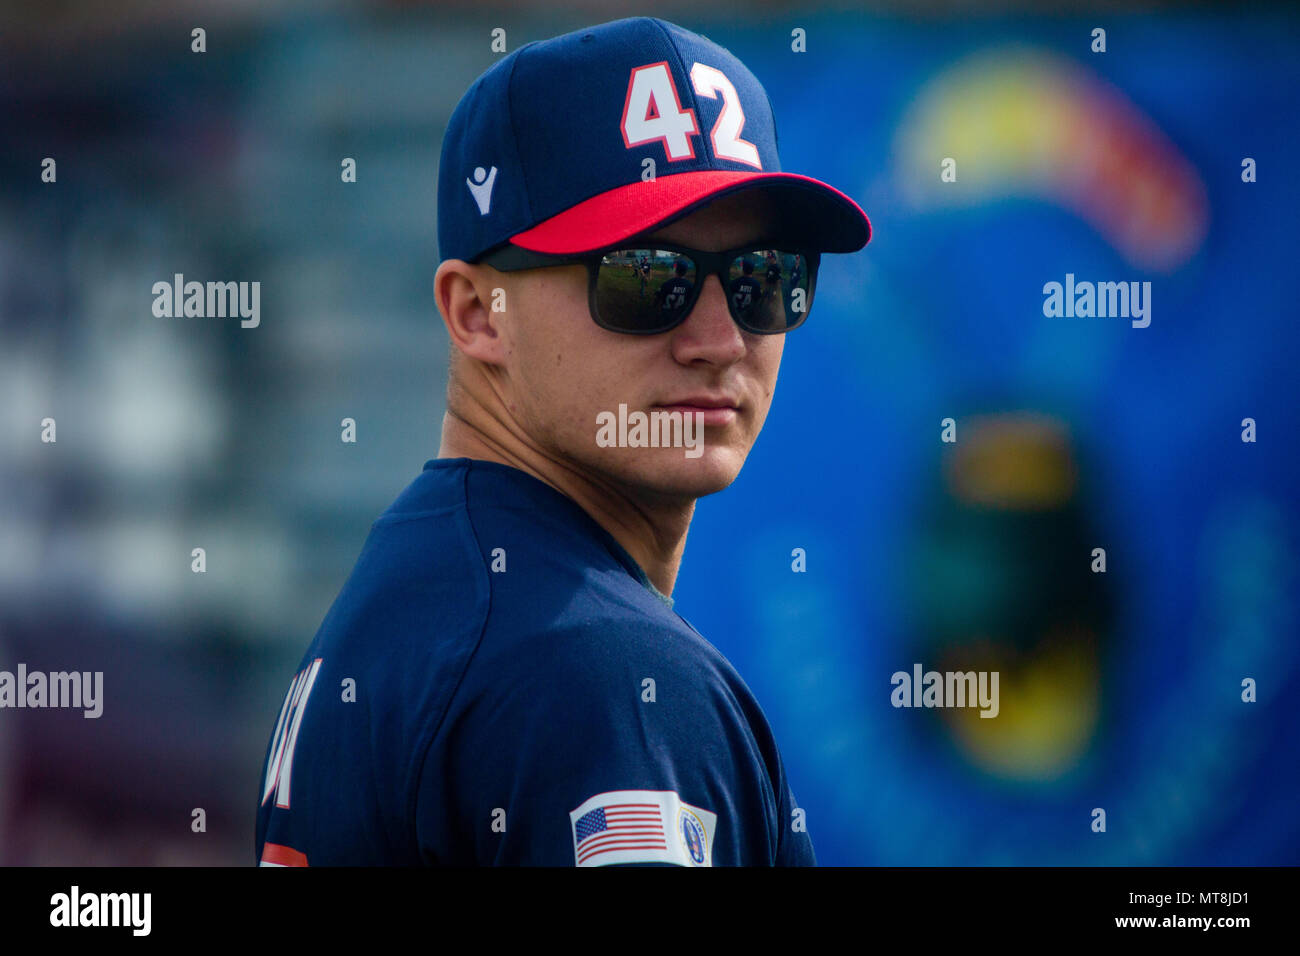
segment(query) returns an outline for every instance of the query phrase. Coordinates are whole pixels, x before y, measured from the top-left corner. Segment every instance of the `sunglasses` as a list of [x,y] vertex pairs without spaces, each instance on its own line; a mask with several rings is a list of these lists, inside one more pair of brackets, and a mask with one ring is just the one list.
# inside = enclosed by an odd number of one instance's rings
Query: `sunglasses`
[[811,308],[820,253],[759,242],[720,252],[709,252],[674,243],[646,240],[646,245],[611,248],[573,256],[556,256],[538,253],[508,244],[482,256],[477,260],[502,271],[577,264],[586,265],[589,276],[588,304],[591,316],[598,326],[613,332],[641,335],[659,334],[677,327],[689,316],[699,297],[705,278],[714,274],[720,280],[732,319],[745,331],[762,335],[784,333],[804,323]]

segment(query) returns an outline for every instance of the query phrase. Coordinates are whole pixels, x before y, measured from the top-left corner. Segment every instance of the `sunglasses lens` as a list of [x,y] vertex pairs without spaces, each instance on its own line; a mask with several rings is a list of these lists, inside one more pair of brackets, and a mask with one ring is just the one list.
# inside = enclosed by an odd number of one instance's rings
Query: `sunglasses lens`
[[806,319],[811,304],[810,273],[809,263],[801,254],[770,248],[756,248],[737,257],[729,267],[728,293],[733,313],[741,325],[752,331],[763,333],[780,333],[796,327]]
[[611,251],[603,256],[597,276],[595,297],[598,314],[606,327],[625,332],[647,334],[671,328],[684,317],[690,305],[698,279],[696,265],[688,255],[671,251],[642,248]]

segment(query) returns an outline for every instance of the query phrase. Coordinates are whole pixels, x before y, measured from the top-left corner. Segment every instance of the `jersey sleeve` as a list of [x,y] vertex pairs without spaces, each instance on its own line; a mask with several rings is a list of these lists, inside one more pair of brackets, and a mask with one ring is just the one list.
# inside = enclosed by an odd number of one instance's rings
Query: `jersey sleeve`
[[799,806],[786,776],[784,765],[778,753],[778,780],[780,835],[775,866],[817,866],[815,852],[807,831],[806,813]]
[[462,865],[594,866],[607,865],[816,865],[808,833],[791,827],[794,799],[765,719],[746,687],[716,652],[679,634],[632,630],[618,635],[596,626],[571,632],[542,634],[526,643],[538,652],[521,654],[517,643],[494,653],[489,641],[469,668],[447,720],[432,739],[421,770],[414,811],[417,840],[425,862]]

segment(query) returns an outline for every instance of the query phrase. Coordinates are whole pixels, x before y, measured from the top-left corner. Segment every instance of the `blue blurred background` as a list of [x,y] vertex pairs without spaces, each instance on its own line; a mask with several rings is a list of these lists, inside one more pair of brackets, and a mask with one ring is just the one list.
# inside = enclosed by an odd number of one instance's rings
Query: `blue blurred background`
[[[741,3],[705,20],[696,4],[612,5],[277,3],[174,6],[138,1],[0,11],[5,146],[0,184],[0,669],[104,670],[105,712],[0,710],[0,864],[251,864],[260,761],[294,667],[356,559],[370,523],[437,452],[448,345],[431,297],[440,135],[461,93],[493,60],[491,30],[505,28],[508,47],[645,11],[703,33],[741,57],[770,91],[785,168],[826,179],[858,199],[876,234],[865,252],[824,259],[814,319],[791,338],[768,424],[735,486],[699,503],[675,595],[677,606],[737,667],[768,712],[821,864],[1271,864],[1300,862],[1297,582],[1296,215],[1297,19],[1283,8],[1089,13],[1016,2],[977,16],[961,5],[807,7]],[[1001,714],[892,708],[890,675],[913,667],[999,670]],[[174,275],[262,282],[262,323],[153,317],[151,286]],[[1043,317],[1043,283],[1077,279],[1152,282],[1152,320]],[[341,158],[357,158],[357,183],[340,183]],[[338,441],[343,417],[358,421],[356,445]],[[191,548],[207,549],[207,573],[191,573]],[[39,441],[44,417],[57,419],[58,443]],[[207,53],[190,52],[193,27],[207,29]],[[942,158],[957,160],[957,182],[939,182]],[[57,159],[57,183],[41,183],[42,158]],[[1242,679],[1258,682],[1258,703],[1242,703]],[[792,29],[807,30],[807,53],[791,52]],[[952,417],[959,441],[942,444],[940,421]],[[1090,572],[1095,547],[1106,548],[1107,573]],[[1090,52],[1096,26],[1107,29],[1107,52]],[[1243,158],[1258,162],[1258,182],[1242,182]],[[1240,440],[1246,417],[1258,421],[1258,442]],[[1106,833],[1090,830],[1095,807],[1107,811]],[[191,832],[196,807],[207,811],[207,833]],[[805,549],[807,572],[792,572],[793,549]]]

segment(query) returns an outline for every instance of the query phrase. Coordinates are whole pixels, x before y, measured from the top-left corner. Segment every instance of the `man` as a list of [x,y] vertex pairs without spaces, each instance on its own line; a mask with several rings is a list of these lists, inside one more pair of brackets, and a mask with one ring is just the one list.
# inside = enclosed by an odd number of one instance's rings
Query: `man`
[[686,278],[689,268],[686,262],[679,259],[675,264],[673,277],[665,281],[656,292],[655,297],[661,308],[674,313],[685,308],[685,305],[693,290],[693,285],[690,280]]
[[650,262],[648,256],[643,255],[641,259],[640,268],[640,294],[644,296],[649,279],[651,270]]
[[762,296],[762,287],[758,280],[753,277],[754,265],[752,259],[746,258],[742,263],[741,275],[732,280],[729,287],[729,294],[734,305],[739,310],[751,310],[760,300]]
[[769,287],[774,287],[779,284],[781,276],[781,267],[774,252],[769,250],[767,257],[767,267],[765,277],[766,282]]
[[[820,251],[849,252],[867,244],[871,226],[856,204],[824,183],[780,171],[768,98],[754,76],[725,49],[663,20],[636,17],[519,48],[481,76],[462,99],[445,133],[440,174],[436,303],[452,342],[447,405],[439,454],[374,524],[358,563],[291,681],[264,761],[256,843],[264,864],[813,865],[814,849],[762,709],[733,668],[673,607],[673,590],[696,500],[733,482],[766,418],[787,332],[808,316],[784,308],[761,317],[732,307],[724,293],[746,263],[774,250],[804,256],[811,292]],[[630,293],[622,263],[653,251],[682,281],[683,300],[670,310]],[[620,425],[617,442],[598,441],[599,422],[615,414],[667,423],[653,443]],[[646,158],[663,168],[643,179]]]

